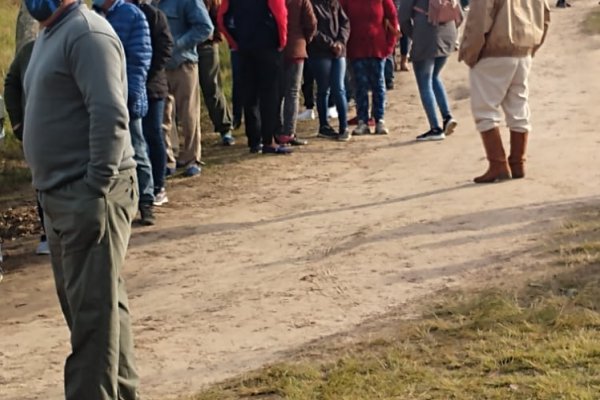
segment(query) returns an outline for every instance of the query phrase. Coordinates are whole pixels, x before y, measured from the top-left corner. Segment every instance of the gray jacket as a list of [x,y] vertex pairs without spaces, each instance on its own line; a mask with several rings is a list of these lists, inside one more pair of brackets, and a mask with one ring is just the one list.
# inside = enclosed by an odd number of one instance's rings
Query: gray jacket
[[414,6],[427,11],[429,7],[429,0],[401,0],[399,13],[402,32],[410,37],[413,41],[411,51],[411,57],[413,62],[417,62],[439,57],[446,57],[456,50],[456,44],[458,34],[456,24],[452,22],[436,26],[429,23],[426,15],[415,11]]

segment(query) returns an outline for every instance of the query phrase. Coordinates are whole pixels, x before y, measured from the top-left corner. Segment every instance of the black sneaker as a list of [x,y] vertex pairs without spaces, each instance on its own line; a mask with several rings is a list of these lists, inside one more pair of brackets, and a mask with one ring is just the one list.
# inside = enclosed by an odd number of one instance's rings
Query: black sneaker
[[332,127],[328,125],[327,125],[320,127],[317,137],[328,139],[336,140],[338,137],[338,135]]
[[452,134],[455,130],[458,124],[458,122],[451,116],[447,116],[449,117],[444,118],[442,131],[444,132],[445,136],[448,136]]
[[140,208],[140,216],[141,214],[140,224],[144,226],[150,226],[154,225],[156,221],[153,213],[153,209],[152,204],[141,204],[139,208]]
[[441,128],[435,128],[423,134],[416,137],[417,142],[418,141],[440,141],[445,139],[445,135]]
[[251,154],[262,154],[263,147],[262,144],[257,144],[259,145],[252,146],[251,145],[249,150]]

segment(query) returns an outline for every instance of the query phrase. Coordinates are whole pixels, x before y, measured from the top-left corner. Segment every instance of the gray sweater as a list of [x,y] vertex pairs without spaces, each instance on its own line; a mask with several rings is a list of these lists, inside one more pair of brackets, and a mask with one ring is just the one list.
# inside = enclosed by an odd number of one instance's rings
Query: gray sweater
[[418,62],[433,58],[449,56],[456,48],[457,32],[456,24],[452,22],[436,26],[429,23],[426,15],[414,11],[414,7],[416,6],[423,10],[427,11],[429,7],[429,0],[401,0],[399,13],[402,32],[408,35],[413,41],[411,51],[411,58],[414,62]]
[[128,130],[127,87],[124,50],[116,34],[105,19],[81,5],[67,15],[55,25],[41,31],[36,41],[24,82],[26,100],[24,142],[25,157],[32,171],[34,187],[41,191],[48,191],[84,177],[90,187],[99,193],[106,194],[113,178],[121,171],[135,167],[130,135]]

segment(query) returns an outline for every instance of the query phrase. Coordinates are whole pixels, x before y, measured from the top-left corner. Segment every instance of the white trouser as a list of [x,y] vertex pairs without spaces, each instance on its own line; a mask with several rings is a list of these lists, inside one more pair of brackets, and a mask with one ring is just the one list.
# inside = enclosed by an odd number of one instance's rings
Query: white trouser
[[470,71],[471,99],[472,112],[479,132],[484,132],[500,126],[502,119],[501,107],[504,112],[507,124],[510,130],[517,132],[527,132],[531,131],[530,119],[528,78],[532,63],[531,55],[524,57],[491,57],[480,60]]

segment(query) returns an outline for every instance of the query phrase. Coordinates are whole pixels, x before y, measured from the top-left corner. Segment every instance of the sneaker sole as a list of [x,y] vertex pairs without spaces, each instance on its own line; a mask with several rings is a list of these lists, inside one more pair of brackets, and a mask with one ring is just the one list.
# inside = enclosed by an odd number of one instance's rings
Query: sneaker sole
[[201,175],[201,170],[197,170],[199,171],[189,171],[191,172],[185,171],[182,175],[183,177],[192,178],[190,177],[195,177]]
[[309,116],[300,116],[300,115],[295,119],[298,121],[311,121],[316,119],[316,116],[313,115]]
[[445,135],[444,137],[440,136],[436,137],[418,138],[415,140],[419,142],[436,141],[441,141],[445,140]]
[[457,128],[458,124],[456,121],[453,121],[449,123],[444,132],[445,135],[448,136],[454,133],[455,129]]
[[316,137],[320,138],[332,140],[334,140],[339,139],[335,136],[332,136],[321,134],[320,133],[316,135],[318,136]]
[[162,206],[168,203],[169,201],[167,198],[166,200],[158,202],[153,202],[153,205],[156,206]]

